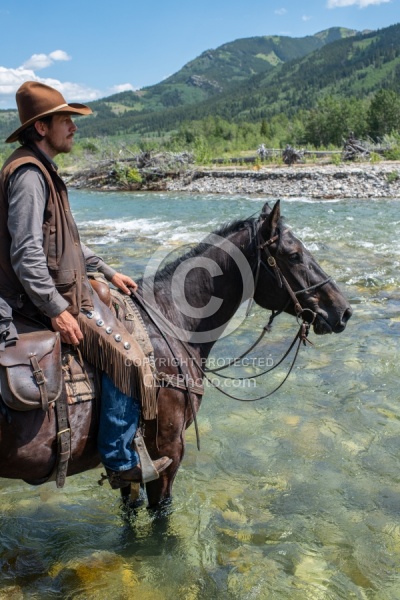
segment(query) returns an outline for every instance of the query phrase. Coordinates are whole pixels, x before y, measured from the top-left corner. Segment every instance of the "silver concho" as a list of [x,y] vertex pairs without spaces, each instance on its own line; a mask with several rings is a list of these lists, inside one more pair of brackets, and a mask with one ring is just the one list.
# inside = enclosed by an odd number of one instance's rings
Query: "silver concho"
[[116,342],[120,342],[122,339],[121,335],[120,334],[116,334],[114,337],[114,338]]
[[109,325],[105,330],[107,334],[111,334],[113,330]]
[[104,321],[102,319],[98,319],[96,322],[97,326],[102,327],[104,325]]
[[131,344],[129,342],[125,342],[124,345],[124,349],[129,350],[131,348]]
[[87,318],[89,319],[93,319],[95,315],[96,314],[92,311],[90,311],[86,313]]

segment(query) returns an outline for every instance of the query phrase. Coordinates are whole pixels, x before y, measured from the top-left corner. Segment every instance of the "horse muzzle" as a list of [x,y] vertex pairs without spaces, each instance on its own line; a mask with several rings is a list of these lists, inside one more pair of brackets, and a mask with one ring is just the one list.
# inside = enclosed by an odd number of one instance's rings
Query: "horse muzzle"
[[314,332],[318,335],[322,335],[330,333],[341,333],[346,327],[348,321],[351,317],[353,312],[349,305],[343,312],[337,320],[333,321],[326,312],[318,311],[316,317],[313,324],[313,328]]

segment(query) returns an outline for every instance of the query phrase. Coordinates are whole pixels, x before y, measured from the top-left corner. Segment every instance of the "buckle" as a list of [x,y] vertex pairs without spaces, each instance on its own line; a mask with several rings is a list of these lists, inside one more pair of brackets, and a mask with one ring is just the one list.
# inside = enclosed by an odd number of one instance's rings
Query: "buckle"
[[39,386],[42,385],[46,382],[43,370],[41,369],[37,370],[34,370],[33,373],[36,382]]
[[272,256],[268,256],[267,261],[269,265],[269,266],[274,267],[276,267],[276,261],[274,257]]
[[57,433],[57,440],[60,440],[61,435],[65,433],[68,433],[70,437],[71,433],[71,429],[69,428],[67,428],[58,432]]

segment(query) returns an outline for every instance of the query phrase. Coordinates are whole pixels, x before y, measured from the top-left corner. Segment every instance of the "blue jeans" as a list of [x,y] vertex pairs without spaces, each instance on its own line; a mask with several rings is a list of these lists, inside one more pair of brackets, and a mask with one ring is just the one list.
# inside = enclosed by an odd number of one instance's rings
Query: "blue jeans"
[[140,405],[139,401],[124,394],[118,389],[107,375],[103,372],[102,382],[101,407],[98,440],[98,448],[103,465],[107,468],[117,472],[131,469],[139,463],[139,458],[136,451],[130,446],[134,437],[139,423],[140,413]]

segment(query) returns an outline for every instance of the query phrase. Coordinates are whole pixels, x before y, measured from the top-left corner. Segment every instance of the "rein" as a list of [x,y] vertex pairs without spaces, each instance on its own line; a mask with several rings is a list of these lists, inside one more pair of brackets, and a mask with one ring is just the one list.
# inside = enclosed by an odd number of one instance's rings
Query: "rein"
[[[289,296],[289,300],[285,306],[278,311],[272,311],[271,317],[258,338],[247,351],[235,359],[230,360],[228,364],[216,369],[203,369],[198,360],[187,343],[177,337],[177,339],[202,374],[213,387],[226,396],[241,402],[253,402],[267,398],[277,391],[287,380],[295,364],[301,344],[311,343],[308,339],[309,330],[317,315],[311,309],[303,308],[296,297],[301,294],[317,288],[325,284],[332,279],[329,277],[315,285],[294,292],[281,270],[275,258],[271,253],[269,247],[281,238],[278,234],[265,241],[262,237],[258,226],[262,218],[262,215],[259,220],[252,223],[252,231],[249,231],[250,245],[254,239],[256,245],[257,259],[254,282],[254,289],[256,289],[261,266],[269,272],[273,273],[280,287],[284,286]],[[245,357],[259,344],[266,332],[270,330],[273,320],[286,309],[291,299],[293,303],[297,320],[302,319],[299,329],[288,349],[278,363],[269,369],[254,376],[256,378],[270,372],[280,365],[290,353],[298,340],[296,351],[288,372],[280,384],[273,390],[267,394],[256,398],[244,399],[230,394],[217,385],[209,378],[208,373],[217,373]],[[151,320],[156,326],[172,352],[174,354],[163,330],[153,317],[150,312],[158,313],[157,317],[162,317],[163,322],[167,321],[167,328],[171,329],[171,324],[137,293],[133,290],[133,295]],[[189,385],[186,385],[194,419],[195,415],[191,399]],[[220,374],[224,379],[237,380],[243,380],[248,378],[228,377]],[[311,320],[305,318],[305,313],[311,313]],[[267,264],[263,261],[262,252],[266,254]]]
[[[213,369],[205,369],[210,373],[219,373],[219,376],[225,379],[236,380],[242,380],[247,378],[235,378],[223,376],[220,372],[238,362],[251,352],[261,341],[266,333],[270,331],[274,320],[280,314],[285,311],[289,304],[291,298],[295,308],[297,321],[303,312],[309,311],[312,315],[312,321],[303,320],[299,330],[289,348],[278,362],[272,367],[253,377],[256,378],[264,375],[270,372],[280,365],[289,354],[292,349],[297,338],[301,335],[304,346],[307,343],[312,344],[307,338],[308,330],[302,334],[303,324],[308,324],[308,328],[314,321],[317,315],[310,309],[303,309],[297,300],[297,296],[301,294],[318,288],[332,280],[331,276],[321,282],[298,291],[294,292],[287,281],[279,267],[274,256],[270,253],[269,246],[280,239],[278,234],[268,240],[264,241],[257,226],[260,222],[253,221],[252,227],[249,231],[250,245],[254,239],[257,258],[254,280],[254,291],[257,287],[261,265],[268,273],[271,273],[271,269],[278,282],[279,288],[284,284],[290,298],[284,307],[278,311],[273,311],[268,322],[264,327],[259,337],[245,352],[235,359],[231,359],[228,363],[220,367]],[[262,259],[262,252],[266,252],[268,267]],[[248,316],[253,301],[253,297],[250,301],[246,314]]]
[[[291,372],[297,358],[301,342],[306,346],[306,342],[311,343],[307,339],[309,324],[302,323],[288,350],[280,362],[288,355],[298,339],[298,343],[294,357],[288,372],[280,384],[273,390],[267,394],[256,398],[251,398],[247,399],[238,397],[228,393],[213,382],[209,377],[206,370],[202,368],[192,350],[183,340],[176,338],[189,356],[200,372],[214,388],[226,396],[232,399],[243,402],[252,402],[259,401],[268,397],[274,393],[285,383]],[[132,293],[138,303],[146,313],[151,321],[157,328],[166,342],[175,359],[177,359],[168,340],[166,332],[161,328],[156,319],[152,316],[151,312],[158,313],[157,317],[165,321],[166,319],[139,295],[132,288]],[[196,417],[190,393],[192,390],[185,378],[185,389],[186,389],[191,406],[197,433],[197,426]],[[265,372],[273,370],[277,365]],[[167,327],[171,328],[169,323],[167,322]],[[237,378],[224,378],[229,379],[239,379]],[[182,386],[174,386],[180,388]],[[180,366],[179,369],[182,373]]]

